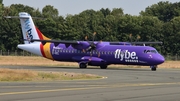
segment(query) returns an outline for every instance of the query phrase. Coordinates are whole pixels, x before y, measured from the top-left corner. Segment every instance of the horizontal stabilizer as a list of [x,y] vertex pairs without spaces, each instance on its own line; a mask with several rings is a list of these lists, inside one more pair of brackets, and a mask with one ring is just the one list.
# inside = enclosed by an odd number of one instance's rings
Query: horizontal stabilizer
[[4,18],[12,19],[15,18],[24,19],[28,19],[30,17],[25,17],[13,16],[4,16]]
[[[24,17],[16,16],[4,16],[4,18],[11,19],[15,18],[14,19],[16,18],[23,19],[28,19],[30,17],[28,16],[22,16]],[[46,18],[36,17],[31,17],[34,19],[44,19]]]

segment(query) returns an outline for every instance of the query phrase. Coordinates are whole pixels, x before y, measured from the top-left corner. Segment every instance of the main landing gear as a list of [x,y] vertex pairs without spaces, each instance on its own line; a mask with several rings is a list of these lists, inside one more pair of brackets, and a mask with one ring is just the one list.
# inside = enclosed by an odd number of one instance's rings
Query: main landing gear
[[85,63],[80,63],[79,66],[79,68],[87,68],[87,64]]
[[[82,69],[87,68],[87,64],[85,63],[80,63],[79,65],[79,69],[80,68]],[[100,68],[103,69],[107,69],[107,65],[101,65]]]
[[153,65],[155,66],[150,66],[151,70],[152,71],[156,71],[157,65]]
[[103,69],[107,69],[107,65],[101,65],[100,68]]

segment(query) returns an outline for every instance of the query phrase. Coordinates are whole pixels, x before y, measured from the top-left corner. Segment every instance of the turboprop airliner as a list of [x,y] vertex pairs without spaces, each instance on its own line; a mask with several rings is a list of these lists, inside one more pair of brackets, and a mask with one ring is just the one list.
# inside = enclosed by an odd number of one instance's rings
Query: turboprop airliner
[[[156,71],[157,65],[162,64],[165,60],[163,56],[154,48],[150,46],[132,45],[128,42],[113,42],[85,41],[69,41],[55,40],[48,38],[40,32],[40,30],[35,26],[31,16],[27,13],[25,12],[21,12],[20,11],[19,16],[8,16],[5,18],[19,18],[20,20],[22,31],[23,36],[24,40],[24,44],[19,44],[18,47],[19,48],[40,56],[44,57],[51,60],[57,61],[76,62],[79,64],[79,68],[87,68],[88,65],[93,66],[100,66],[101,69],[106,69],[108,65],[114,64],[129,65],[133,65],[150,66],[150,67],[152,71]],[[145,45],[145,42],[138,42],[140,43],[144,43]]]

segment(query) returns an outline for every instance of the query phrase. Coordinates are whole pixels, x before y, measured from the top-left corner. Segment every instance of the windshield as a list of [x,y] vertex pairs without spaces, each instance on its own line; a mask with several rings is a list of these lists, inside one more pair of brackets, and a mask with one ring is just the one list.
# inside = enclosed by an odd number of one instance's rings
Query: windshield
[[144,53],[148,54],[149,53],[156,53],[154,54],[159,53],[155,50],[144,50]]

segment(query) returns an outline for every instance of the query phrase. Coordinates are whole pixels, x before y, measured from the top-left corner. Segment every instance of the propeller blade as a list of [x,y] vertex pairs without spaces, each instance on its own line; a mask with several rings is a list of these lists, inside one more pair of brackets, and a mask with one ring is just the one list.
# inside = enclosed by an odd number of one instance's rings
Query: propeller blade
[[94,43],[96,33],[95,31],[93,34],[93,41]]
[[139,34],[137,37],[137,39],[140,39],[141,38]]
[[85,36],[85,40],[87,41],[88,40],[88,36]]
[[136,42],[141,38],[139,37],[141,36],[137,35]]
[[94,37],[96,34],[96,32],[94,32],[93,35]]
[[131,43],[132,41],[132,34],[130,34],[129,36]]

